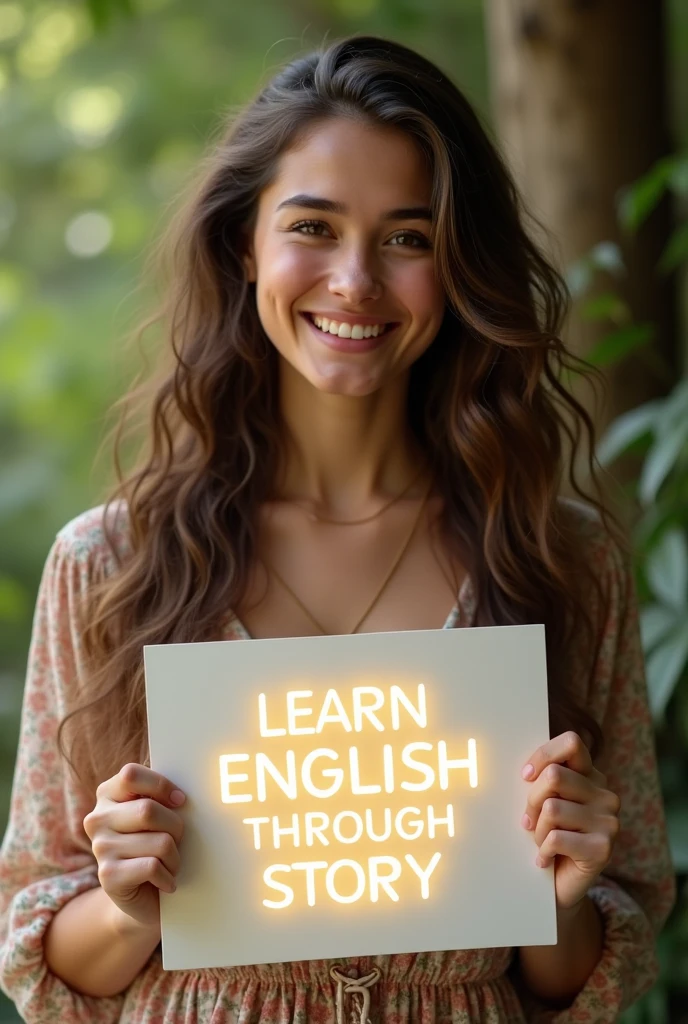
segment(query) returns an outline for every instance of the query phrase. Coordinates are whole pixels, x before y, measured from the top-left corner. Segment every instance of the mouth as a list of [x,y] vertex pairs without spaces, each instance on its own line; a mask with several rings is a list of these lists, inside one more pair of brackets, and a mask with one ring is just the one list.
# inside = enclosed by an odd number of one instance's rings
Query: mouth
[[352,323],[345,320],[335,320],[306,312],[303,315],[319,332],[332,338],[349,339],[356,341],[378,338],[388,333],[399,325],[395,322],[382,322],[366,324]]

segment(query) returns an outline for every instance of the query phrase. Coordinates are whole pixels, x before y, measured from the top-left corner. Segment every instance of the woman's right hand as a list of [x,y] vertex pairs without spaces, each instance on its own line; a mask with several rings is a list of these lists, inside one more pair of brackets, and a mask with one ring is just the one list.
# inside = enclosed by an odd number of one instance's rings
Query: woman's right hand
[[120,910],[144,927],[159,930],[159,890],[170,893],[176,890],[175,878],[180,866],[179,846],[183,832],[183,820],[175,808],[182,805],[186,797],[170,781],[151,769],[138,764],[127,764],[117,775],[98,786],[96,807],[84,818],[84,826],[98,864],[98,876],[101,887]]

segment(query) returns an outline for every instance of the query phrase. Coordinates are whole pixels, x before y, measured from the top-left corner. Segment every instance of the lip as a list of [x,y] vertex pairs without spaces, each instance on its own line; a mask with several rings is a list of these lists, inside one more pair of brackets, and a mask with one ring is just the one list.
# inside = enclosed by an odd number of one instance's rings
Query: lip
[[[341,337],[324,332],[315,326],[308,314],[302,312],[301,316],[313,333],[318,337],[321,342],[334,351],[356,354],[370,352],[381,346],[397,328],[398,324],[376,337],[357,339]],[[383,322],[379,320],[374,320],[368,317],[365,323],[361,319],[355,320],[351,318],[346,321],[350,323],[372,324]],[[332,315],[329,319],[337,319]],[[314,315],[322,315],[318,313]]]

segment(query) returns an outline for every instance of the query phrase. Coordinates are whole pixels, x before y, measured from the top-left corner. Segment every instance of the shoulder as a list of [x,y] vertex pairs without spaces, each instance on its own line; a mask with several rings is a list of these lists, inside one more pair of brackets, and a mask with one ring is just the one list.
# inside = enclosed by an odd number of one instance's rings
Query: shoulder
[[125,557],[130,552],[130,541],[127,504],[123,501],[108,505],[102,504],[86,510],[69,521],[57,532],[53,548],[53,556],[84,568],[101,568],[107,571],[115,566],[117,559]]
[[588,567],[596,578],[602,582],[618,575],[625,576],[630,569],[630,556],[620,532],[609,528],[596,508],[582,501],[569,498],[559,498],[559,509],[563,520],[580,545],[582,555]]
[[558,502],[559,512],[570,527],[574,529],[579,536],[589,541],[593,545],[597,545],[610,536],[604,526],[601,514],[594,506],[578,499],[559,497]]

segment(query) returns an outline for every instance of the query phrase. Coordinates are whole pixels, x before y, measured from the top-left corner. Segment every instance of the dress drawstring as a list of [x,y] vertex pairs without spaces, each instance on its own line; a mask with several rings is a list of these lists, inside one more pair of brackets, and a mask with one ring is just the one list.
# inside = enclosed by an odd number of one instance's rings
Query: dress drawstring
[[330,969],[330,976],[337,982],[336,1005],[336,1018],[337,1024],[346,1024],[344,1013],[344,995],[352,995],[352,1002],[355,1008],[351,1011],[350,1024],[371,1024],[369,1016],[371,999],[370,988],[379,980],[381,973],[379,969],[375,968],[368,974],[360,978],[349,977],[341,971],[339,967],[335,966]]

